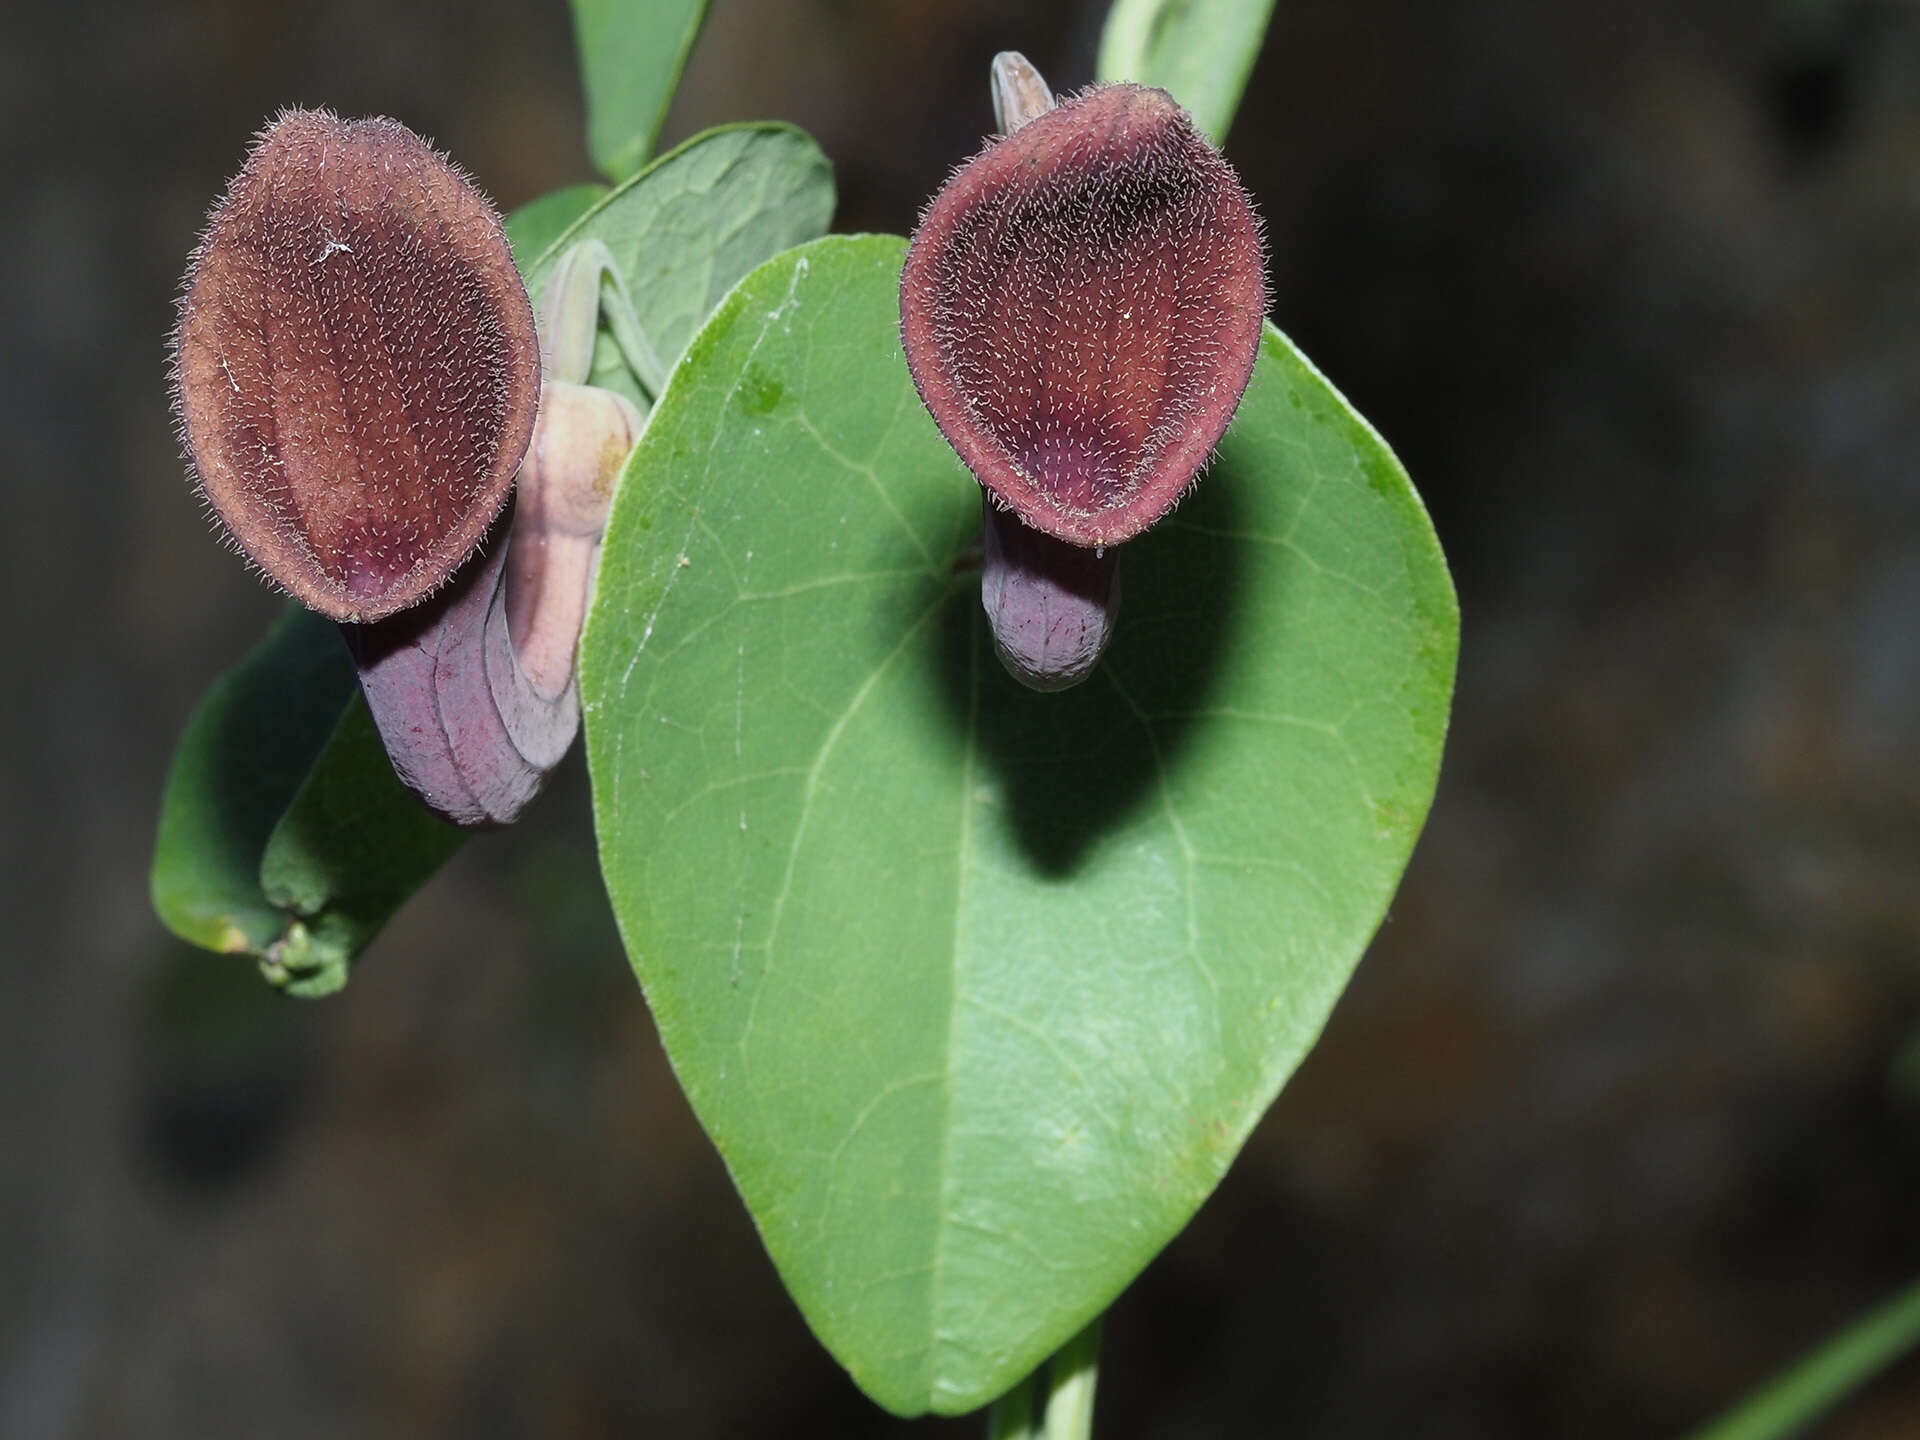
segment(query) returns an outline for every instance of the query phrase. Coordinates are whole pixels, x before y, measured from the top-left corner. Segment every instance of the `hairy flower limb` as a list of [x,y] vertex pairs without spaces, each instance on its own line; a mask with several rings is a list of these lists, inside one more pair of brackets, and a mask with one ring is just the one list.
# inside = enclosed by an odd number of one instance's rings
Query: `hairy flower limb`
[[175,395],[184,437],[203,491],[237,543],[279,585],[340,624],[395,772],[435,811],[463,826],[513,821],[566,751],[580,725],[573,664],[614,482],[645,421],[624,397],[585,385],[602,313],[645,392],[656,397],[666,376],[604,244],[586,241],[563,257],[536,320],[495,210],[454,165],[398,122],[291,110],[267,127],[216,210],[189,269],[175,341]]
[[1152,527],[1190,487],[1236,410],[1252,373],[1266,304],[1260,225],[1235,174],[1166,92],[1137,85],[1098,85],[1055,104],[1047,84],[1024,58],[1009,51],[995,58],[989,76],[1002,134],[953,175],[929,204],[914,234],[900,284],[901,339],[910,372],[929,413],[990,496],[982,598],[1002,660],[1016,679],[1037,689],[1064,689],[1089,675],[1114,628],[1118,546]]

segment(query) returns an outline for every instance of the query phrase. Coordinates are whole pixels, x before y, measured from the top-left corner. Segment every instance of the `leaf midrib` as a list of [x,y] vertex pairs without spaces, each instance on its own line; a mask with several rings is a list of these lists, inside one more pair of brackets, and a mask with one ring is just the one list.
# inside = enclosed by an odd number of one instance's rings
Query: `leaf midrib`
[[936,1395],[937,1353],[943,1341],[940,1322],[945,1241],[950,1229],[953,1137],[955,1031],[960,1004],[960,964],[967,942],[968,895],[973,871],[972,856],[980,696],[980,657],[979,616],[976,609],[969,621],[967,644],[969,661],[968,718],[963,750],[952,945],[948,970],[950,980],[942,1058],[943,1071],[941,1140],[937,1171],[937,1200],[929,1281],[926,1397],[930,1405]]

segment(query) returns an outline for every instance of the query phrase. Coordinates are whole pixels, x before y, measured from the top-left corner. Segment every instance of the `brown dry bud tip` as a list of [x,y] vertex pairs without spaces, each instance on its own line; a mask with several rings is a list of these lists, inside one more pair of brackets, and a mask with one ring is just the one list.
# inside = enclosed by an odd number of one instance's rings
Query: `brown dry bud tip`
[[412,606],[447,580],[477,545],[506,500],[533,426],[542,378],[533,314],[495,210],[454,165],[400,123],[384,118],[344,121],[328,112],[291,110],[267,127],[215,211],[187,275],[175,345],[176,406],[204,494],[237,543],[268,575],[306,605],[340,621],[371,621]]
[[1055,108],[1057,102],[1045,79],[1024,55],[1015,51],[1004,51],[996,55],[990,66],[990,84],[997,127],[1002,135],[1009,135],[1026,123]]
[[1237,408],[1251,374],[1266,306],[1260,225],[1233,170],[1164,91],[1129,84],[1086,90],[990,145],[952,177],[929,205],[913,238],[901,285],[902,343],[915,383],[933,418],[976,477],[1033,527],[1081,547],[1119,544],[1155,523],[1189,487]]

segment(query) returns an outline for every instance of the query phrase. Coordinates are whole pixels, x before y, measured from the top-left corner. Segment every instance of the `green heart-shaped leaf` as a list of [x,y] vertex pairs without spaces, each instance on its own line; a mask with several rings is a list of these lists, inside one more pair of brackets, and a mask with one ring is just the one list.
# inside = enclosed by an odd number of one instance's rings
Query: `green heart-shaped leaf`
[[1458,647],[1456,605],[1432,527],[1398,463],[1374,432],[1276,330],[1268,329],[1248,396],[1204,483],[1173,517],[1125,548],[1119,634],[1098,673],[1078,690],[1047,696],[1020,689],[999,671],[978,605],[979,491],[920,407],[898,349],[896,295],[903,240],[833,236],[772,260],[736,288],[688,350],[629,465],[615,503],[581,664],[597,822],[607,888],[670,1056],[810,1324],[873,1398],[899,1413],[968,1411],[1005,1390],[1105,1305],[1190,1218],[1314,1040],[1390,900],[1432,798]]

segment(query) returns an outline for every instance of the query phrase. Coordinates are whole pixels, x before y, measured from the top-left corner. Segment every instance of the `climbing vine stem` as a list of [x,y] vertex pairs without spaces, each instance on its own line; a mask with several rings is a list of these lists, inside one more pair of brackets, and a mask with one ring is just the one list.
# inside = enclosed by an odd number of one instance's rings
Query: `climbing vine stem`
[[[1098,1316],[1054,1354],[1048,1364],[1019,1383],[989,1409],[988,1440],[1090,1440],[1102,1322]],[[1047,1382],[1043,1415],[1035,1416],[1035,1401],[1043,1373]]]
[[1920,1343],[1920,1282],[1915,1283],[1847,1328],[1732,1409],[1690,1436],[1688,1440],[1779,1440],[1801,1432],[1828,1409]]

